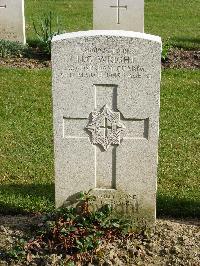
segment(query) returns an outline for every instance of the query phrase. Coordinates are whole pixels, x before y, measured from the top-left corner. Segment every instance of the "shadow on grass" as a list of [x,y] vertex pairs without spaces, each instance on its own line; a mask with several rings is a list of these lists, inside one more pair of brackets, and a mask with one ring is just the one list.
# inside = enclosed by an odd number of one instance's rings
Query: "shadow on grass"
[[9,185],[0,185],[0,214],[10,214],[14,215],[19,214],[28,214],[43,211],[48,211],[54,208],[54,198],[55,200],[54,184],[11,184]]
[[[8,185],[0,185],[0,214],[10,214],[14,215],[19,214],[28,214],[38,212],[45,212],[54,209],[54,201],[55,197],[54,192],[54,184],[12,184]],[[195,218],[200,218],[200,199],[181,199],[173,195],[162,195],[158,194],[157,199],[157,216],[159,217],[168,216],[172,218],[184,218],[188,217]]]
[[188,50],[186,49],[191,50],[196,50],[200,48],[200,38],[195,38],[184,36],[183,37],[179,37],[171,38],[171,41],[174,42],[176,47],[178,48],[182,48]]
[[161,195],[158,194],[157,199],[157,216],[159,217],[168,216],[172,218],[187,218],[185,217],[192,218],[200,218],[200,199],[195,200],[193,199],[181,199],[177,197]]

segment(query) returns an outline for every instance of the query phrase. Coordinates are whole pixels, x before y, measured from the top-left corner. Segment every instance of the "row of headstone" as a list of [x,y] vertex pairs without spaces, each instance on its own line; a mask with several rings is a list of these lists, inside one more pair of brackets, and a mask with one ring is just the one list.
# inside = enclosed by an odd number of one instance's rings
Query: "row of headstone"
[[26,42],[25,31],[25,26],[24,5],[24,0],[0,0],[0,39],[2,39],[12,41],[19,42],[24,44]]
[[[143,32],[144,28],[144,0],[126,0],[124,4],[119,0],[113,1],[113,4],[107,0],[94,0],[93,9],[93,28],[97,30],[119,30],[124,29],[139,32]],[[26,42],[25,31],[24,1],[25,0],[0,0],[0,39],[2,39],[24,43]]]
[[[120,0],[114,1],[113,0],[113,4],[108,2],[108,0],[94,0],[93,15],[93,28],[97,30],[117,30],[124,29],[134,31],[143,32],[144,28],[144,0],[126,0],[125,3],[121,4]],[[0,0],[0,39],[3,39],[25,43],[25,28],[24,5],[24,0]]]
[[76,32],[55,36],[52,43],[53,93],[55,170],[56,202],[56,207],[74,204],[81,190],[95,195],[96,199],[92,206],[95,210],[106,204],[111,205],[114,214],[126,217],[131,217],[132,221],[146,222],[150,225],[155,222],[156,198],[156,185],[159,124],[161,49],[161,38],[143,33],[143,1],[119,0],[114,1],[94,0],[94,31]]

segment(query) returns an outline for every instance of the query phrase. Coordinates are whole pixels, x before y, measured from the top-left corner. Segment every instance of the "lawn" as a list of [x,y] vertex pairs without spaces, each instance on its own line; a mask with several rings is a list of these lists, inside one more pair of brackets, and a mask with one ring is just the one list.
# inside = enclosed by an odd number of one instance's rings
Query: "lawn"
[[[169,39],[172,44],[178,47],[182,47],[186,49],[200,49],[200,21],[199,17],[200,9],[200,4],[199,0],[145,0],[145,32],[161,36],[165,42]],[[27,36],[29,40],[35,38],[35,35],[33,27],[33,20],[38,26],[40,20],[44,18],[44,14],[46,14],[51,10],[54,14],[55,21],[58,16],[60,23],[60,28],[66,32],[92,29],[92,0],[58,0],[54,1],[50,0],[27,0],[25,3],[26,25]]]
[[0,196],[0,212],[8,212],[33,211],[51,209],[54,205],[53,169],[53,151],[52,120],[51,97],[51,84],[50,71],[12,70],[1,69],[0,89],[0,97],[1,101],[0,108],[0,123],[1,127],[0,136],[0,159],[1,163],[0,172],[1,181]]
[[[0,137],[0,159],[1,163],[0,174],[0,212],[9,213],[48,211],[54,209],[53,137],[52,124],[51,74],[50,70],[38,70],[6,69],[0,68],[0,74],[1,78],[0,83],[1,90],[0,93],[0,122],[1,126]],[[200,112],[199,75],[199,71],[185,70],[165,70],[162,74],[161,99],[160,136],[159,161],[158,190],[158,215],[187,216],[199,216],[200,212],[200,203],[199,184],[197,178],[199,176],[200,154],[199,121]]]
[[177,216],[200,216],[200,201],[199,182],[198,178],[200,175],[200,118],[200,95],[199,90],[200,86],[199,71],[183,70],[168,70],[162,72],[161,97],[160,132],[159,162],[158,189],[158,214]]

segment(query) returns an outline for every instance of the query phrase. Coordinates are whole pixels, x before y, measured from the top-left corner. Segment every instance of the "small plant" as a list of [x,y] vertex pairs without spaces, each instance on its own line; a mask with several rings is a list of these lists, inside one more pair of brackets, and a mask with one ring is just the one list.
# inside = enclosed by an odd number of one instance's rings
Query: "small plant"
[[19,259],[23,258],[26,254],[25,250],[24,249],[24,242],[21,241],[23,240],[19,240],[19,243],[13,247],[14,248],[10,250],[7,254],[8,257],[9,255],[9,258],[15,259]]
[[[33,26],[36,34],[40,43],[41,43],[41,47],[46,54],[50,55],[51,53],[51,41],[53,37],[54,36],[60,34],[61,34],[59,21],[57,16],[56,20],[56,24],[54,27],[54,22],[55,20],[53,16],[53,13],[50,11],[48,15],[46,13],[44,16],[44,20],[43,18],[40,22],[40,26],[39,24],[38,28],[33,20]],[[53,29],[57,28],[56,29],[56,30]]]
[[[43,217],[43,221],[38,225],[39,229],[36,237],[34,237],[24,245],[25,257],[30,263],[35,258],[33,257],[44,256],[50,254],[54,254],[68,260],[67,263],[71,261],[83,263],[87,261],[91,261],[92,255],[99,250],[100,244],[106,241],[111,242],[118,237],[131,237],[127,230],[125,233],[124,229],[129,227],[128,221],[126,222],[116,219],[111,218],[111,208],[107,205],[103,206],[100,210],[94,211],[89,211],[89,202],[95,200],[95,196],[91,195],[90,192],[86,193],[81,192],[77,207],[71,207],[69,208],[65,207],[55,210],[54,212]],[[14,259],[16,256],[16,249],[14,249]],[[20,248],[19,255],[23,254]]]
[[172,45],[169,39],[163,44],[162,51],[162,60],[163,62],[167,60],[168,58],[169,52],[172,47]]
[[19,43],[18,42],[14,42],[6,40],[0,40],[0,57],[4,58],[13,57],[21,57],[25,54],[27,50],[27,46]]

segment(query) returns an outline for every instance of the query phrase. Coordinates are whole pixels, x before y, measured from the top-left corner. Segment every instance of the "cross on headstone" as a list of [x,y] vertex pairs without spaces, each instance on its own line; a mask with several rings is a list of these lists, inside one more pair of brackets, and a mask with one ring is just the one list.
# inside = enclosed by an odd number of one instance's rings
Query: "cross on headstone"
[[0,5],[0,8],[6,8],[6,4],[2,5]]
[[104,118],[104,121],[102,126],[99,127],[104,129],[105,137],[108,137],[108,130],[109,132],[112,128],[113,127],[109,126],[109,122],[107,118]]
[[122,6],[124,5],[120,5],[120,0],[117,0],[117,5],[115,6],[109,6],[112,8],[116,8],[117,10],[117,24],[120,24],[120,9],[126,9],[127,11],[127,5]]
[[139,32],[144,32],[144,0],[93,0],[93,30],[123,30]]
[[103,134],[105,138],[108,138],[111,134],[111,132],[115,132],[117,130],[122,128],[122,126],[121,126],[116,123],[111,123],[109,119],[106,117],[105,117],[100,127],[103,131]]
[[6,8],[6,4],[2,4],[0,0],[0,8]]
[[[116,189],[117,185],[116,174],[116,167],[117,145],[120,145],[121,141],[125,140],[140,139],[148,139],[148,119],[139,119],[133,118],[129,119],[121,118],[120,120],[121,115],[117,108],[117,85],[105,84],[94,84],[94,96],[95,100],[94,105],[94,109],[90,116],[94,114],[96,120],[94,121],[90,118],[88,123],[88,118],[70,118],[64,117],[63,126],[64,138],[69,139],[88,139],[86,132],[90,134],[90,143],[93,144],[95,149],[94,157],[95,171],[94,176],[96,188],[105,189]],[[114,123],[107,117],[103,115],[107,112],[114,116]],[[117,135],[112,136],[113,130]],[[92,137],[90,133],[90,132],[92,132]],[[102,130],[104,131],[102,135]]]

